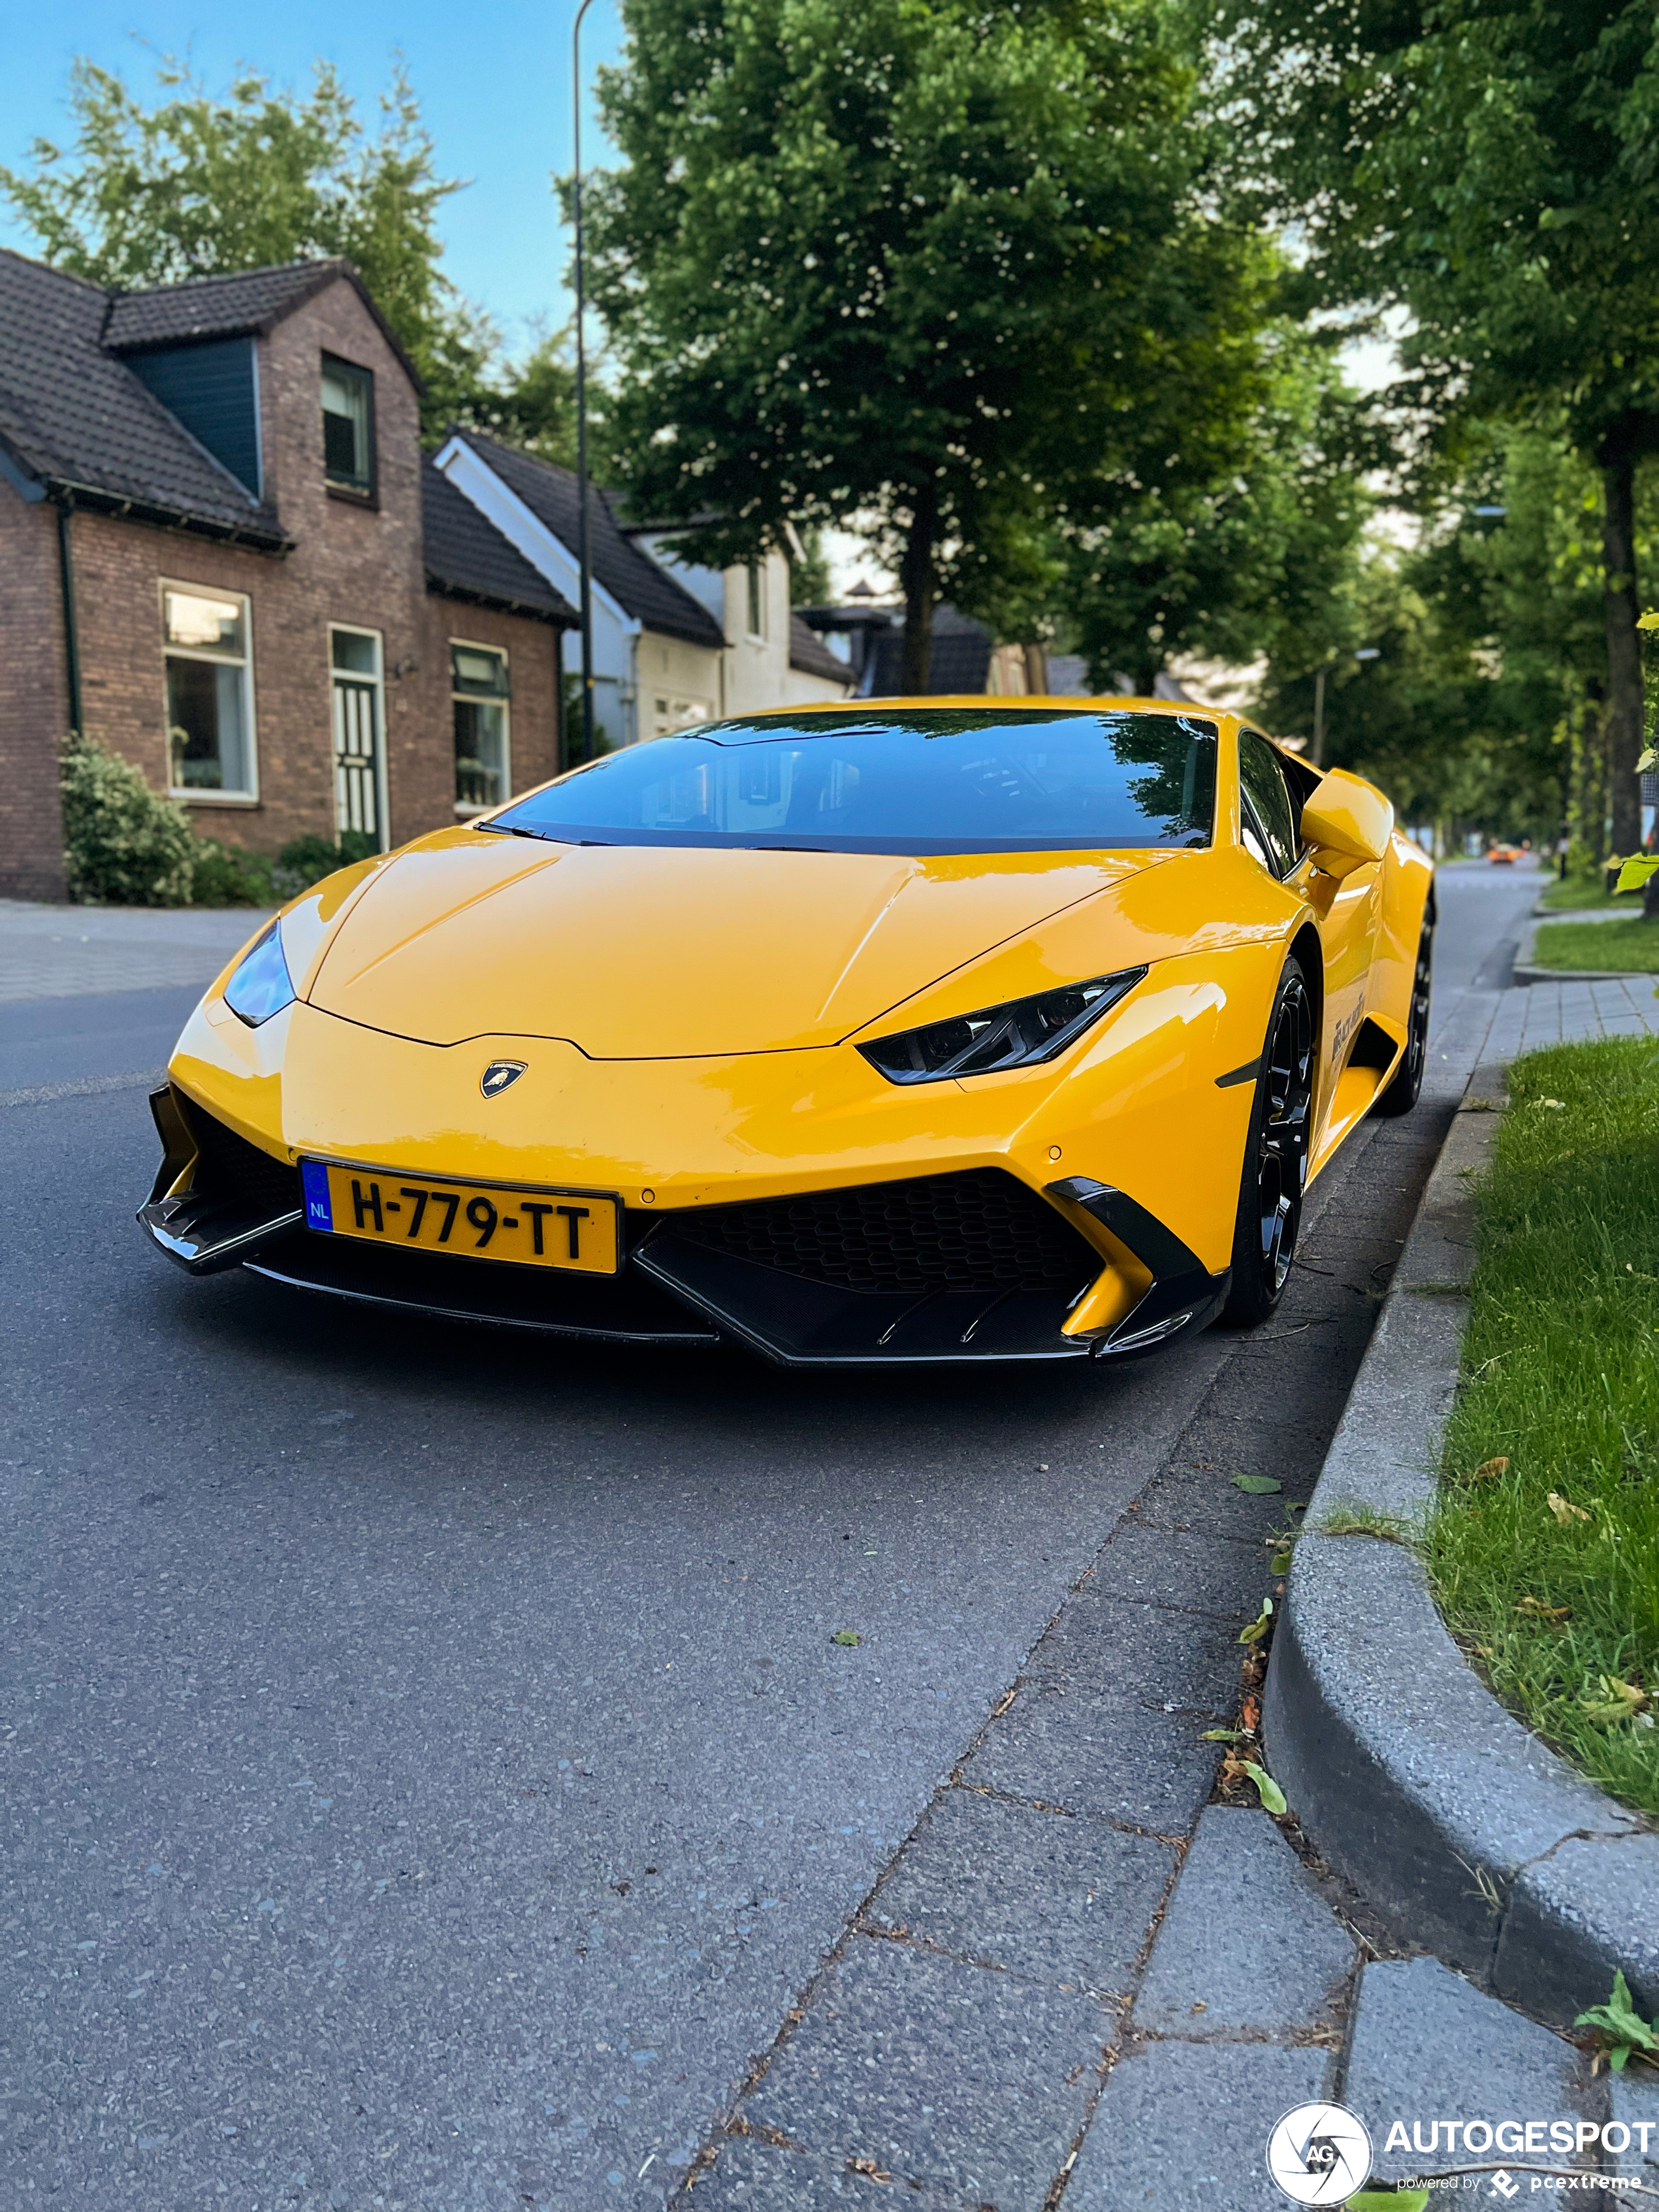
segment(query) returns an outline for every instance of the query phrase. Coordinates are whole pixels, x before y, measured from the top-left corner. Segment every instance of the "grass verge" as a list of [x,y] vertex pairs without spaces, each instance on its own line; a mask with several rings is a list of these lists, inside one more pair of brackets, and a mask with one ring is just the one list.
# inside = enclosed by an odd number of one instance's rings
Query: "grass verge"
[[1644,1037],[1554,1048],[1516,1062],[1491,1172],[1479,1190],[1479,1255],[1463,1357],[1464,1385],[1446,1434],[1446,1473],[1425,1547],[1432,1584],[1448,1622],[1471,1644],[1501,1698],[1596,1782],[1646,1814],[1659,1817],[1659,1045]]
[[1536,934],[1531,964],[1554,970],[1596,969],[1634,973],[1659,973],[1659,921],[1643,921],[1639,916],[1610,921],[1541,923]]
[[1536,903],[1550,911],[1622,908],[1634,912],[1639,910],[1640,893],[1629,893],[1612,896],[1606,890],[1604,875],[1599,872],[1590,875],[1573,874],[1564,881],[1552,878],[1540,891]]

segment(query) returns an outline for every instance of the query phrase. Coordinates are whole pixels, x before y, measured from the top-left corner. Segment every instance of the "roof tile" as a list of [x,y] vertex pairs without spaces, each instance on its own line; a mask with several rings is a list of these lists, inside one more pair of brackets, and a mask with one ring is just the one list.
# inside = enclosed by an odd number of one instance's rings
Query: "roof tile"
[[0,249],[0,434],[22,465],[40,479],[280,544],[285,538],[274,514],[261,505],[100,343],[109,302],[101,289],[9,251]]
[[428,581],[436,588],[495,605],[574,626],[578,619],[575,610],[519,552],[428,458],[422,465],[424,561]]
[[[725,635],[708,610],[647,554],[635,544],[618,525],[612,495],[592,486],[589,526],[593,577],[630,616],[649,629],[716,651],[724,647]],[[575,551],[578,532],[577,478],[573,472],[470,430],[456,433],[568,549]]]

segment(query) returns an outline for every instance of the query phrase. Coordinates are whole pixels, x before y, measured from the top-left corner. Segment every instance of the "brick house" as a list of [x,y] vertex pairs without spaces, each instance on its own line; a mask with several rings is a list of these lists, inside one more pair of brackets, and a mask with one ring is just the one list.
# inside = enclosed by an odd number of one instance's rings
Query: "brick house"
[[56,760],[64,734],[76,726],[106,744],[188,807],[202,833],[268,854],[302,834],[362,833],[381,848],[443,824],[556,772],[560,761],[561,635],[576,617],[561,592],[421,453],[415,372],[352,268],[321,260],[118,295],[0,251],[0,895],[61,898],[64,882]]

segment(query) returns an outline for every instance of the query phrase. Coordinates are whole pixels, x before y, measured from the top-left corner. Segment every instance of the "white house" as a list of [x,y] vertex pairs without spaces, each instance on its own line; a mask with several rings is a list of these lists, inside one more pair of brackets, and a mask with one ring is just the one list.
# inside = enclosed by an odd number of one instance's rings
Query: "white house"
[[[720,571],[675,559],[661,549],[669,527],[630,526],[620,518],[611,495],[591,486],[589,517],[596,726],[612,746],[630,744],[705,719],[782,705],[834,702],[848,695],[854,679],[850,665],[791,611],[787,560],[780,553]],[[545,579],[575,604],[579,592],[577,478],[565,469],[469,431],[453,434],[436,457],[436,465]],[[580,672],[580,637],[573,631],[565,641],[566,672]]]

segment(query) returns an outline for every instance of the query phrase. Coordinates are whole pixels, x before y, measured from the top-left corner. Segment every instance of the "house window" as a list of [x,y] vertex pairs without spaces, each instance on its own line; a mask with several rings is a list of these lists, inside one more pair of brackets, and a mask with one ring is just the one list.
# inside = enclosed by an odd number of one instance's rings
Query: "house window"
[[746,628],[750,636],[763,639],[766,636],[766,601],[764,573],[759,562],[752,561],[747,564],[746,577],[747,610]]
[[200,587],[163,586],[162,602],[170,787],[178,795],[256,798],[248,600],[242,595],[212,592]]
[[323,441],[325,481],[330,487],[370,497],[374,491],[374,382],[372,373],[326,354],[323,355],[321,384]]
[[455,812],[466,817],[501,805],[510,795],[509,713],[510,685],[507,655],[500,650],[460,643],[452,644],[452,679],[456,777]]

